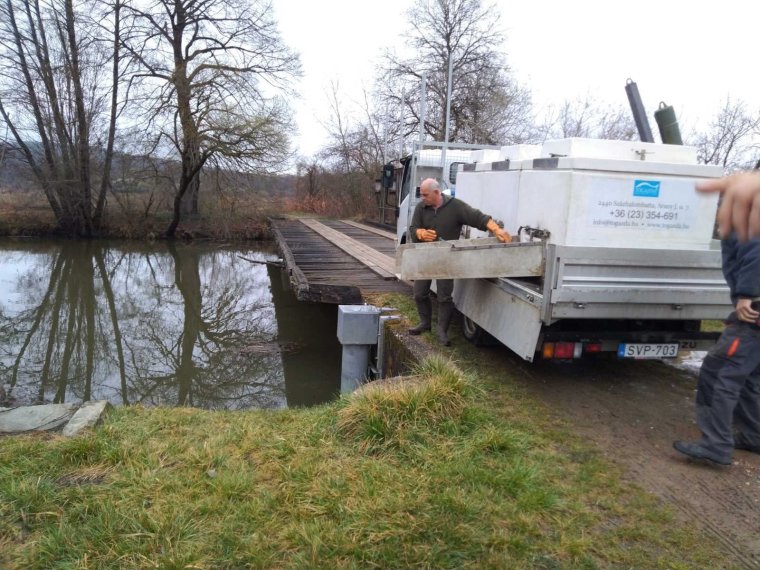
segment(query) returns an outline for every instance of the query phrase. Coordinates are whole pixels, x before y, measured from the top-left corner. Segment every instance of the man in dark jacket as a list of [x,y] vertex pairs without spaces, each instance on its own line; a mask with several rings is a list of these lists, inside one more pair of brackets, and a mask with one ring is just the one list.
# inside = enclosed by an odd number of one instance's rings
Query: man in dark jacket
[[722,465],[731,465],[733,448],[760,453],[760,314],[752,299],[760,299],[760,237],[741,242],[734,235],[722,241],[722,262],[723,272],[730,289],[735,309],[728,317],[725,329],[717,343],[706,356],[701,367],[696,399],[697,424],[703,434],[698,442],[674,441],[674,449],[694,459],[703,459]]
[[[440,240],[458,240],[463,224],[485,231],[490,231],[502,242],[511,242],[511,236],[505,231],[489,216],[461,201],[451,197],[442,195],[439,183],[433,177],[422,181],[420,188],[421,201],[416,205],[410,224],[410,234],[413,242],[430,242]],[[452,279],[437,279],[437,292],[439,311],[437,334],[440,343],[447,347],[451,344],[447,332],[455,309],[452,296],[454,283]],[[415,280],[413,287],[414,297],[420,318],[420,324],[408,330],[410,334],[415,335],[431,330],[432,306],[430,296],[431,280]]]

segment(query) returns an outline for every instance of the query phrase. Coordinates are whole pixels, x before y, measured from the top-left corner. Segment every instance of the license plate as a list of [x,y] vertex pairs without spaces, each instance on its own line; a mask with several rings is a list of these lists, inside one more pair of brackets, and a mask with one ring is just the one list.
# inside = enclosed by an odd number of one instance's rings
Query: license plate
[[618,345],[618,356],[622,358],[637,358],[641,359],[652,358],[672,358],[677,356],[679,344],[663,343],[649,343],[645,344],[641,343],[632,344],[628,343]]

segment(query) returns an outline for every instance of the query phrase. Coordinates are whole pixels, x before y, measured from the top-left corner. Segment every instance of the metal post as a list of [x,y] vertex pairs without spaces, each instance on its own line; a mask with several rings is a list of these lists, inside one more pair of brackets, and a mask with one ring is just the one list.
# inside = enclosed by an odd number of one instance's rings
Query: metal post
[[446,173],[446,158],[449,139],[450,117],[452,82],[452,75],[453,59],[450,51],[448,58],[448,78],[446,102],[445,132],[441,156],[442,179],[443,187],[447,188],[449,184],[448,181],[448,173]]
[[386,103],[385,114],[384,113],[383,136],[382,159],[382,164],[385,165],[387,161],[387,154],[389,122],[389,105],[390,104]]
[[341,393],[350,393],[356,390],[368,377],[368,370],[371,345],[343,345],[342,354],[340,387]]
[[405,90],[402,89],[401,96],[401,106],[400,129],[400,151],[398,156],[402,157],[404,156],[405,146],[405,101],[406,97],[405,94]]
[[[421,73],[420,96],[420,108],[419,131],[419,140],[421,144],[424,141],[425,135],[424,127],[426,116],[426,73]],[[412,183],[417,183],[413,179]]]
[[[385,322],[393,320],[399,320],[401,316],[395,315],[381,315],[379,321],[378,329],[377,346],[376,354],[374,359],[375,363],[371,369],[374,374],[376,379],[381,379],[385,377],[384,364],[385,345],[384,342]],[[390,311],[396,311],[397,309],[390,307],[382,307],[381,312]]]
[[[452,82],[453,60],[451,52],[448,58],[448,74],[447,97],[446,111],[445,128],[445,134],[444,143],[448,143],[449,140],[450,124],[451,92],[452,92]],[[444,153],[446,147],[444,145]]]

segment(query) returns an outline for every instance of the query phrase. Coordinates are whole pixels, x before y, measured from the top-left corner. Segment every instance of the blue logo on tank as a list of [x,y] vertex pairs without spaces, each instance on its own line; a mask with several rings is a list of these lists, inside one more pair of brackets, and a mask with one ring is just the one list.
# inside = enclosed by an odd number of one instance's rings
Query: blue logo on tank
[[640,180],[635,180],[633,188],[633,196],[642,197],[659,197],[660,189],[660,181]]

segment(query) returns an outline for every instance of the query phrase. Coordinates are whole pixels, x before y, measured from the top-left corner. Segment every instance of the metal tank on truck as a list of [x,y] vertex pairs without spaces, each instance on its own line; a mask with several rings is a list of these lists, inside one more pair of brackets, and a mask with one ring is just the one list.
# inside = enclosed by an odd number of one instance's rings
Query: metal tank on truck
[[490,335],[530,362],[536,357],[568,359],[611,350],[623,358],[671,358],[681,349],[702,349],[711,346],[718,334],[700,331],[700,320],[724,318],[730,309],[729,292],[722,275],[719,245],[712,237],[718,197],[694,192],[697,180],[722,176],[721,167],[698,164],[695,148],[669,144],[572,138],[546,142],[542,145],[521,145],[472,154],[469,163],[458,166],[455,196],[496,218],[518,241],[504,245],[472,228],[458,241],[400,245],[398,255],[401,279],[455,278],[454,300],[464,319],[464,335],[476,344]]

